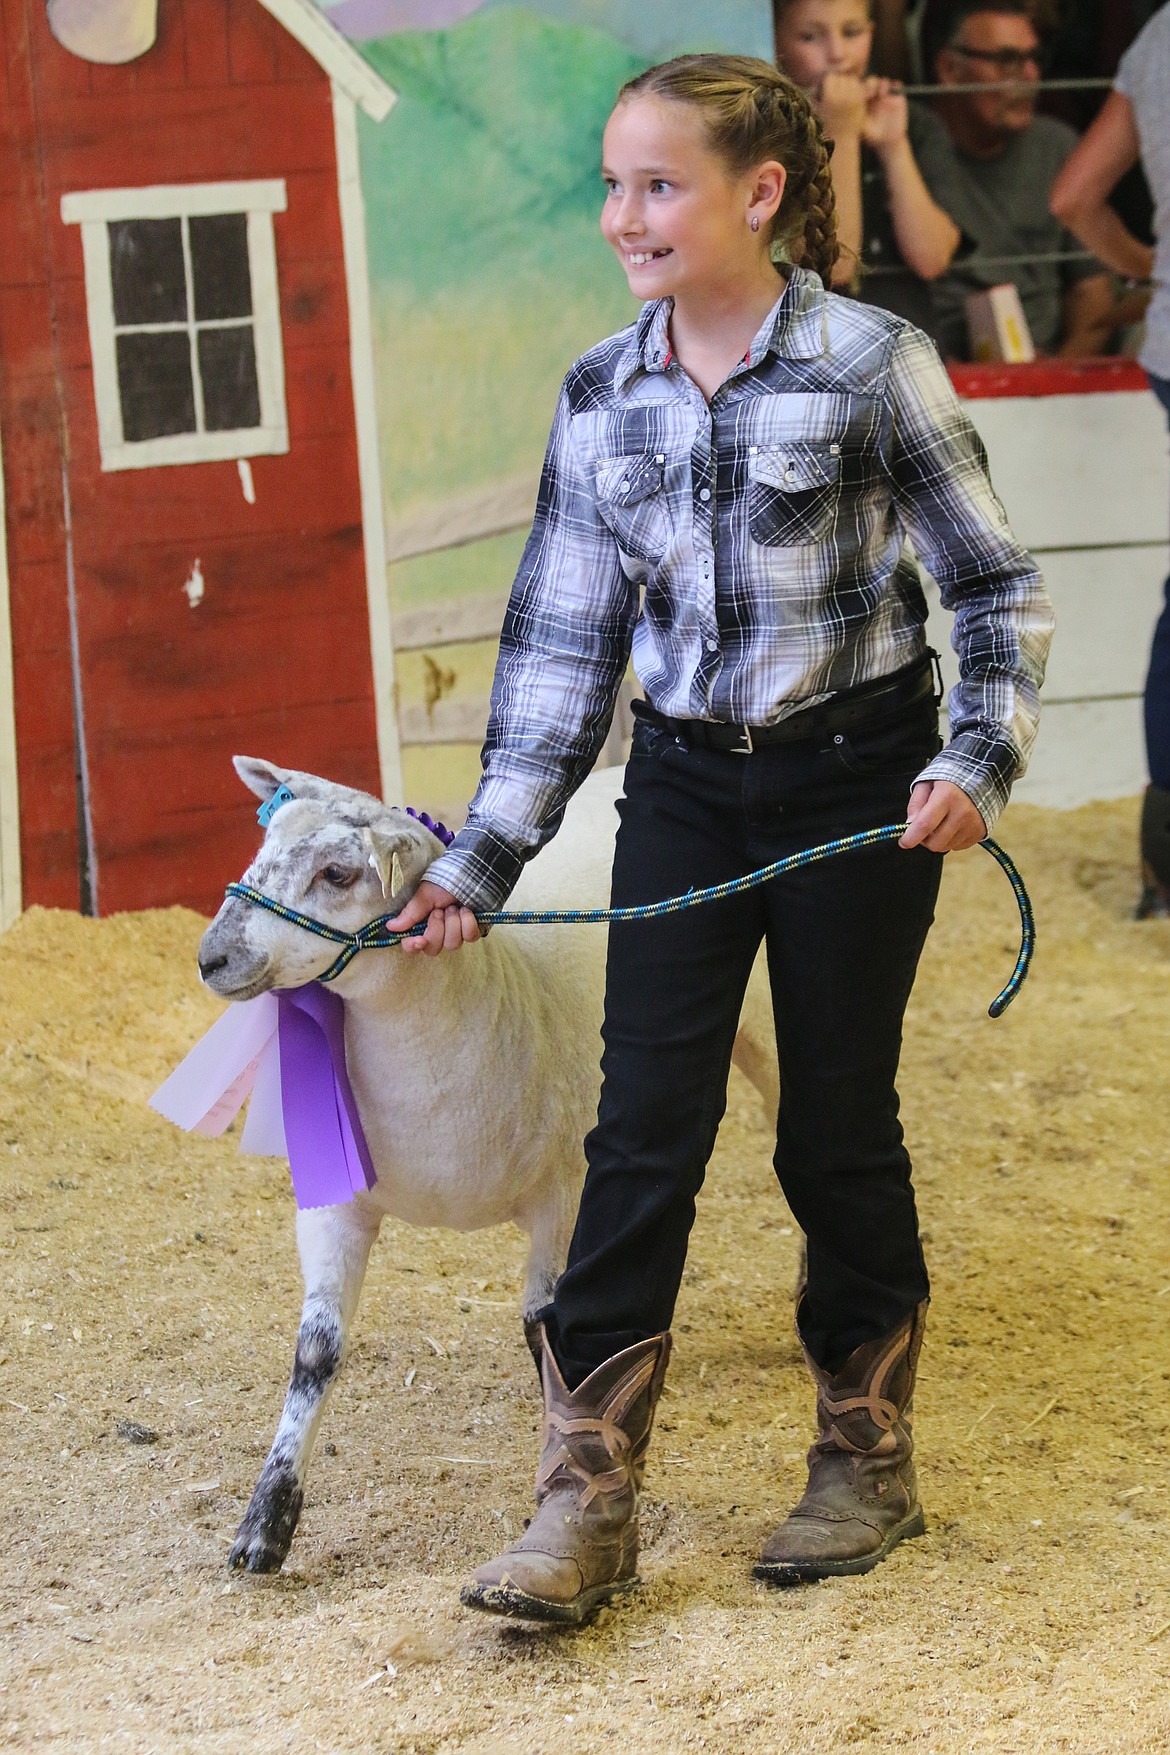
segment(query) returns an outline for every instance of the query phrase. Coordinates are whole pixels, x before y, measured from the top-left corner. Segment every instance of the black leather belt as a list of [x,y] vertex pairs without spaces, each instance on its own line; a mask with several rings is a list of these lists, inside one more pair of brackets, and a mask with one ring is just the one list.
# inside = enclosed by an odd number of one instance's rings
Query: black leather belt
[[818,705],[798,711],[774,725],[758,726],[717,721],[671,719],[639,704],[642,714],[683,736],[690,746],[744,755],[778,744],[809,739],[883,717],[932,695],[938,701],[942,687],[936,685],[937,654],[929,650],[921,659],[893,675],[839,693]]

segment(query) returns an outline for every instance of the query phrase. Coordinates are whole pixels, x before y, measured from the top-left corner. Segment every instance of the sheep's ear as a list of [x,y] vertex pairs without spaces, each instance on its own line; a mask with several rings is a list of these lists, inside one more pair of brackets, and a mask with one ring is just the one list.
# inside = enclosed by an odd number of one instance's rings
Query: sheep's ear
[[[377,874],[384,898],[397,897],[405,888],[413,888],[421,874],[407,869],[401,856],[406,853],[411,867],[417,862],[409,859],[410,850],[400,831],[385,826],[373,825],[363,829],[362,838],[368,852],[368,862]],[[430,861],[427,853],[422,869]]]
[[240,779],[252,793],[263,801],[267,801],[278,788],[289,780],[291,771],[283,769],[270,762],[257,758],[236,755],[232,758],[234,767]]
[[362,841],[367,851],[369,864],[377,874],[383,898],[390,896],[401,885],[401,869],[396,847],[383,836],[377,834],[367,826],[362,832]]

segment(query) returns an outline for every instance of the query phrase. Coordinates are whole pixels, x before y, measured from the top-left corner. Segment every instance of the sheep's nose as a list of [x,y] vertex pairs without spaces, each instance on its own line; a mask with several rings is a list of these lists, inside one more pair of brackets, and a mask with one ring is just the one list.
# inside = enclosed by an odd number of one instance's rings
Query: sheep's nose
[[201,979],[206,982],[209,977],[226,967],[228,960],[227,954],[213,955],[209,954],[205,955],[201,954],[198,959],[198,966]]

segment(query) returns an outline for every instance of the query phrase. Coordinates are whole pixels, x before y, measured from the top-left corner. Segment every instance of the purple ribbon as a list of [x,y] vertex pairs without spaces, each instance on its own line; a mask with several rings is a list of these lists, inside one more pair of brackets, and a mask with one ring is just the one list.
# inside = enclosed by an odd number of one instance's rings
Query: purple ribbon
[[376,1176],[346,1068],[343,1000],[335,993],[315,982],[296,989],[276,991],[283,1119],[292,1181],[298,1207],[308,1208],[349,1202],[355,1193],[374,1187]]
[[431,818],[426,811],[418,811],[411,807],[406,807],[406,813],[419,822],[439,839],[446,848],[455,840],[455,833],[447,828],[442,822]]

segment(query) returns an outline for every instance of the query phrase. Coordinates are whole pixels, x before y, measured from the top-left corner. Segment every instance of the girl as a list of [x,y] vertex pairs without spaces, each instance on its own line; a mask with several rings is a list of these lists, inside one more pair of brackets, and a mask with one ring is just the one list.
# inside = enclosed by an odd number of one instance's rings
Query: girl
[[[633,326],[584,354],[564,380],[535,517],[505,621],[480,784],[465,827],[393,924],[428,923],[406,954],[438,951],[477,936],[473,910],[499,906],[600,752],[630,651],[644,690],[622,800],[611,900],[621,907],[724,881],[815,843],[909,815],[902,842],[831,860],[717,905],[611,931],[601,1098],[575,1236],[540,1335],[546,1421],[535,1517],[520,1540],[464,1590],[465,1603],[508,1615],[574,1624],[636,1581],[638,1495],[697,1195],[722,1112],[741,999],[760,940],[766,938],[782,1076],[775,1170],[809,1247],[797,1326],[818,1391],[819,1426],[805,1498],[766,1546],[757,1573],[778,1583],[868,1569],[922,1524],[912,1473],[909,1410],[928,1290],[894,1085],[902,1020],[947,850],[973,846],[998,816],[1032,741],[1051,618],[1040,578],[1011,535],[986,477],[984,454],[928,341],[898,319],[825,292],[836,256],[832,191],[822,128],[803,93],[764,62],[696,55],[653,68],[624,86],[605,133],[603,230],[645,306]],[[941,755],[922,591],[904,536],[910,535],[955,613],[963,679],[952,695],[953,739]]]
[[[832,278],[835,286],[855,288],[860,298],[906,317],[931,333],[932,311],[927,283],[945,273],[962,238],[959,228],[928,191],[915,158],[915,137],[925,123],[892,81],[867,77],[874,32],[869,0],[774,0],[775,39],[778,63],[808,93],[834,146],[832,164],[841,252]],[[861,261],[872,272],[859,277]]]

